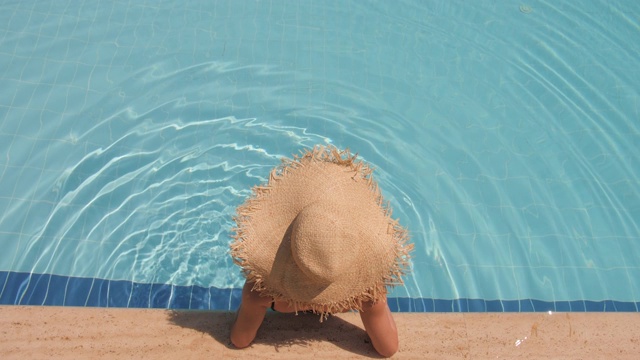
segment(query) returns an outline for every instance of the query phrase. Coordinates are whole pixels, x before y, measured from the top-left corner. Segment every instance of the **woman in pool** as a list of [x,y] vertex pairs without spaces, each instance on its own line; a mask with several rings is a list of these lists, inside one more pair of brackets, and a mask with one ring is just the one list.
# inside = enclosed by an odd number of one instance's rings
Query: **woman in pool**
[[291,160],[284,160],[282,165],[272,171],[268,184],[254,188],[254,195],[237,209],[235,239],[231,246],[231,254],[246,278],[242,293],[242,302],[231,332],[231,341],[238,348],[248,347],[254,339],[269,307],[280,312],[311,311],[320,315],[320,322],[335,312],[358,311],[374,348],[383,356],[392,356],[398,350],[398,337],[396,327],[386,300],[387,287],[401,284],[412,245],[407,243],[407,231],[391,218],[391,210],[386,207],[368,166],[355,160],[356,156],[332,147],[318,146]]

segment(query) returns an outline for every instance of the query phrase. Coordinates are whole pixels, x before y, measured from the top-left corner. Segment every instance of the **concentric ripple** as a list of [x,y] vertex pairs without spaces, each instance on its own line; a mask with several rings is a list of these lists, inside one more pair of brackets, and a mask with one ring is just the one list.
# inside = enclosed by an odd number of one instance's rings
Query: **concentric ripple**
[[33,273],[203,287],[238,288],[243,279],[227,253],[234,210],[283,158],[318,143],[349,148],[370,164],[385,196],[416,245],[406,285],[395,289],[392,296],[429,299],[540,300],[544,301],[605,300],[637,302],[640,297],[637,260],[640,256],[640,123],[637,60],[640,56],[637,5],[628,1],[595,1],[579,6],[569,1],[534,1],[523,3],[484,1],[423,2],[406,0],[395,3],[347,2],[341,5],[301,1],[294,6],[270,2],[160,2],[153,4],[94,2],[25,1],[0,5],[0,253],[0,271]]

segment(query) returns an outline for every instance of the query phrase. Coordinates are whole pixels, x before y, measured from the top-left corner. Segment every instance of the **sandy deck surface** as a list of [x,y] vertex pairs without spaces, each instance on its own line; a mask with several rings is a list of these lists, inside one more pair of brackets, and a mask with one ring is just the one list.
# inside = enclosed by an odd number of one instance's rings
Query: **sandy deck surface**
[[[316,316],[269,313],[259,332],[256,340],[250,348],[236,351],[228,341],[229,328],[234,314],[227,312],[183,311],[89,308],[0,306],[0,359],[36,359],[57,358],[70,359],[139,358],[158,359],[288,359],[313,358],[317,359],[378,358],[367,339],[358,314],[343,314],[333,317],[321,324]],[[640,357],[640,313],[540,313],[508,314],[452,313],[443,314],[423,313],[395,313],[400,339],[400,351],[392,358],[403,359],[494,359],[515,358],[538,359],[636,359]]]

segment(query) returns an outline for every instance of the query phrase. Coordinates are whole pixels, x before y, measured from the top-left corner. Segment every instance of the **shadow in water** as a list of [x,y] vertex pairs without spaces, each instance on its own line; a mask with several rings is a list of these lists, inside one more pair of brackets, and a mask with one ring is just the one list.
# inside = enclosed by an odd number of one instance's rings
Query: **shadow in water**
[[[355,354],[372,358],[381,358],[374,349],[365,331],[360,327],[337,317],[330,317],[321,324],[318,315],[300,313],[299,315],[268,312],[253,343],[259,344],[272,345],[277,353],[282,348],[294,346],[308,347],[311,352],[313,343],[330,342],[338,347]],[[168,311],[168,320],[174,324],[186,328],[190,328],[209,335],[218,342],[231,349],[235,349],[229,339],[230,328],[235,317],[235,312],[183,310]]]

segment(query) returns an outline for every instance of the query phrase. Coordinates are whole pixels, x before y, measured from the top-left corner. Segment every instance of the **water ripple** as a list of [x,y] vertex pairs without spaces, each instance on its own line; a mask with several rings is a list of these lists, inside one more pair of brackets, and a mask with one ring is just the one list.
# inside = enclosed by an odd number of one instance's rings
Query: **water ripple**
[[[218,3],[215,12],[204,2],[185,7],[126,8],[122,5],[86,4],[82,11],[113,14],[90,24],[71,8],[40,2],[26,8],[17,3],[0,6],[12,18],[0,27],[3,71],[0,101],[1,201],[0,226],[8,254],[0,258],[3,268],[18,271],[185,285],[238,287],[243,279],[227,254],[233,211],[249,195],[251,186],[263,182],[281,158],[318,143],[349,147],[373,167],[383,193],[417,245],[406,287],[394,290],[394,295],[407,297],[565,300],[605,298],[636,302],[639,285],[630,274],[637,272],[640,191],[637,65],[640,49],[631,40],[638,38],[637,5],[622,1],[594,1],[583,8],[569,2],[534,1],[524,4],[401,1],[399,5],[353,3],[340,8],[316,2],[294,7],[258,4],[250,10],[239,2]],[[304,25],[298,11],[308,11]]]

